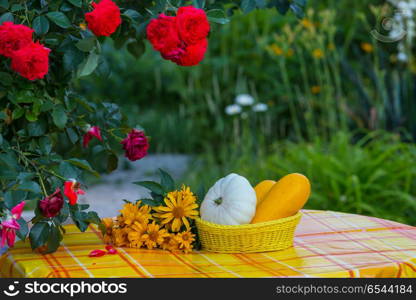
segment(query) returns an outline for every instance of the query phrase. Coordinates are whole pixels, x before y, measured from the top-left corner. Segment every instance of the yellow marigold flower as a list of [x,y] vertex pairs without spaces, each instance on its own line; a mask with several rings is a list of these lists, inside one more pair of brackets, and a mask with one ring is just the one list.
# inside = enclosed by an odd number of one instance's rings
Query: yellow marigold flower
[[273,45],[269,46],[269,48],[276,56],[280,56],[284,54],[284,51],[276,44],[271,44]]
[[187,253],[191,251],[192,251],[193,246],[192,244],[195,240],[195,234],[188,230],[177,234],[175,237],[176,240],[179,244],[179,249]]
[[361,44],[361,49],[365,52],[369,53],[373,52],[373,47],[370,43],[364,42],[362,43]]
[[312,94],[319,94],[321,90],[321,87],[319,86],[312,86],[311,89]]
[[113,229],[112,234],[112,242],[115,246],[120,247],[126,246],[127,244],[126,234],[124,230],[120,228],[115,228],[117,229]]
[[129,246],[133,248],[140,248],[143,244],[143,242],[141,238],[141,233],[136,231],[130,231],[127,236],[129,242]]
[[87,25],[83,22],[84,23],[80,23],[79,26],[81,29],[85,31],[86,29],[87,31]]
[[164,238],[169,235],[165,229],[160,229],[160,226],[154,222],[152,223],[147,225],[147,227],[144,233],[141,237],[141,239],[148,249],[152,249],[163,244]]
[[309,20],[305,18],[301,20],[300,24],[304,27],[309,29],[314,27],[313,21],[312,23],[310,20]]
[[171,233],[172,234],[168,234],[164,239],[161,245],[162,249],[165,250],[172,251],[172,252],[180,250],[179,249],[179,243],[176,239],[175,236],[176,238],[175,234]]
[[312,54],[313,56],[314,57],[318,59],[322,58],[324,55],[323,51],[321,49],[317,48],[318,49],[313,50]]
[[178,190],[168,193],[164,200],[165,206],[158,206],[153,209],[157,212],[153,214],[153,215],[161,220],[161,224],[165,225],[169,228],[174,232],[178,232],[184,224],[189,231],[190,227],[189,222],[187,218],[194,219],[198,214],[197,208],[196,199],[195,195],[190,191],[190,188],[183,185],[181,190]]
[[141,201],[136,202],[135,204],[131,203],[126,203],[123,208],[124,209],[120,210],[121,215],[119,219],[123,224],[128,226],[137,221],[144,224],[147,224],[151,218],[151,213],[150,215],[151,208],[147,205],[139,206],[141,205]]

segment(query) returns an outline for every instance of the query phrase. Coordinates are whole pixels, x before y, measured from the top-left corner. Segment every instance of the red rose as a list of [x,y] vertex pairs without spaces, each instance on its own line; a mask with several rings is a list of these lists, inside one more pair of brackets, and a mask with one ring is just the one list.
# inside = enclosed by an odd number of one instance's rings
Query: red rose
[[167,16],[161,13],[156,19],[152,19],[146,29],[146,34],[147,38],[150,42],[155,50],[160,51],[163,55],[170,56],[175,55],[182,50],[180,47],[181,42],[179,38],[178,33],[176,21],[176,17]]
[[97,126],[92,126],[83,137],[83,147],[88,147],[88,145],[92,138],[94,137],[101,141],[102,141],[101,132],[99,127]]
[[205,39],[200,41],[200,42],[196,44],[190,45],[186,48],[184,54],[183,54],[176,60],[174,60],[178,65],[183,66],[192,66],[196,65],[203,60],[205,53],[207,49],[208,43],[207,39]]
[[69,203],[70,205],[74,205],[76,204],[78,199],[78,195],[84,195],[85,193],[80,187],[80,183],[73,179],[72,180],[66,181],[64,184],[64,192],[65,196],[69,199]]
[[143,131],[140,131],[136,129],[132,129],[130,133],[128,135],[121,143],[123,146],[124,151],[125,149],[125,156],[131,161],[135,161],[140,159],[146,156],[149,145],[148,140]]
[[17,51],[15,51],[13,55],[11,64],[11,68],[22,76],[30,80],[41,79],[48,73],[49,65],[49,57],[50,49],[46,48],[42,44],[31,42],[31,43]]
[[98,4],[94,2],[92,4],[94,10],[90,12],[85,14],[85,18],[89,29],[97,36],[109,36],[115,32],[121,23],[120,9],[113,1],[109,0],[101,0]]
[[4,22],[0,27],[0,55],[8,57],[12,57],[14,52],[18,50],[31,43],[32,43],[32,35],[34,30],[24,25],[16,25],[11,22]]
[[55,192],[51,195],[43,199],[39,202],[39,208],[41,212],[44,217],[51,218],[59,214],[63,206],[64,202],[63,196],[60,189],[58,187]]
[[179,7],[177,14],[177,24],[180,37],[186,44],[195,44],[207,37],[210,30],[210,26],[205,12],[203,9],[198,9],[192,6],[185,7]]

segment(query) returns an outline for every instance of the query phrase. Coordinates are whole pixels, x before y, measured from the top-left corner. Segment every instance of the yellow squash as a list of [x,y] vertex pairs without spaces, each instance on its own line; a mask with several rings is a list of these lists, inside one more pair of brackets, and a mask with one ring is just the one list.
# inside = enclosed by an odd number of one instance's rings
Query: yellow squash
[[274,184],[268,193],[257,207],[255,216],[250,223],[257,223],[269,221],[287,217],[294,215],[305,205],[310,195],[310,183],[307,177],[301,174],[295,173],[284,176],[276,184]]
[[255,189],[257,200],[257,207],[264,199],[264,198],[269,191],[276,182],[272,180],[264,180],[262,181],[256,185],[254,189]]

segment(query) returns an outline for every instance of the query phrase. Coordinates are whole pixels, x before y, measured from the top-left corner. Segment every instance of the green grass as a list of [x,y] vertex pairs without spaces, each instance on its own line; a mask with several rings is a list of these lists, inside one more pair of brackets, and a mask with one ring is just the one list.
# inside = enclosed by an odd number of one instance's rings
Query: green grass
[[191,168],[191,173],[183,180],[191,185],[195,191],[202,185],[207,189],[219,178],[224,176],[231,172],[235,172],[247,177],[253,185],[265,179],[271,179],[275,180],[289,173],[298,172],[307,176],[312,184],[312,195],[306,208],[340,211],[374,216],[416,225],[416,166],[413,162],[416,158],[416,145],[400,142],[400,136],[378,132],[374,132],[364,136],[355,141],[351,134],[340,132],[333,136],[329,143],[318,140],[298,143],[288,142],[279,142],[273,145],[271,153],[267,155],[261,153],[253,154],[251,150],[229,153],[216,151],[213,149]]

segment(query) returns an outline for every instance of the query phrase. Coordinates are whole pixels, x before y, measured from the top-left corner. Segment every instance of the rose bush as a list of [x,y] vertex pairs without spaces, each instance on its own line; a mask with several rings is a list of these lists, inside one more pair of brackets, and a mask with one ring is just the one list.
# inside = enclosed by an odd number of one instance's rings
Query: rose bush
[[[101,46],[106,38],[111,38],[117,48],[126,47],[133,56],[139,58],[144,51],[146,37],[163,57],[183,66],[196,65],[202,60],[208,48],[209,32],[214,23],[226,24],[234,9],[242,8],[246,13],[256,8],[276,7],[283,13],[290,9],[299,14],[306,0],[293,0],[189,1],[145,0],[141,1],[83,0],[28,0],[0,0],[0,226],[1,244],[13,245],[16,234],[21,239],[29,237],[32,248],[45,249],[47,253],[55,251],[59,245],[64,232],[62,225],[69,217],[84,232],[91,222],[106,230],[96,212],[87,211],[88,205],[77,204],[78,195],[84,193],[83,184],[85,172],[99,177],[99,172],[111,172],[117,167],[118,151],[124,149],[129,160],[136,160],[145,156],[149,147],[148,139],[143,131],[127,127],[117,105],[105,101],[93,102],[74,92],[72,88],[75,79],[95,73],[105,76],[109,72],[105,59],[101,54]],[[24,204],[34,209],[34,216],[28,221],[20,217]]]

